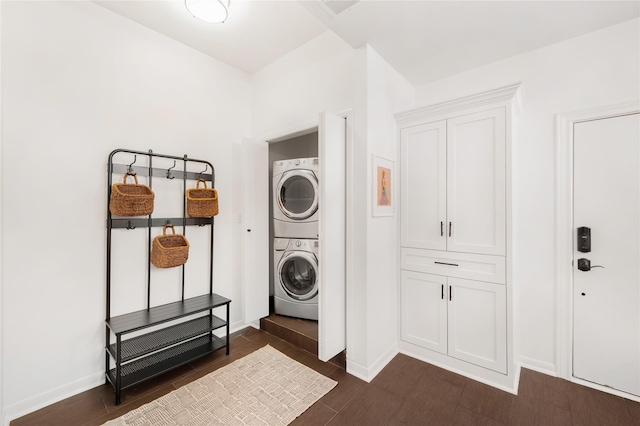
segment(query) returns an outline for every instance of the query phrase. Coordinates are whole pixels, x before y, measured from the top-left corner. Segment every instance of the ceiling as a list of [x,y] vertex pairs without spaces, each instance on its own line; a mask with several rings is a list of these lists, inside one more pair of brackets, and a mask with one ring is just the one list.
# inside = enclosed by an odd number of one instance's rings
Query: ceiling
[[252,74],[329,29],[355,48],[367,43],[412,84],[418,85],[590,32],[640,16],[640,1],[513,1],[349,0],[231,0],[228,20],[223,24],[207,24],[192,17],[187,11],[182,0],[108,0],[95,2],[106,8],[243,71]]

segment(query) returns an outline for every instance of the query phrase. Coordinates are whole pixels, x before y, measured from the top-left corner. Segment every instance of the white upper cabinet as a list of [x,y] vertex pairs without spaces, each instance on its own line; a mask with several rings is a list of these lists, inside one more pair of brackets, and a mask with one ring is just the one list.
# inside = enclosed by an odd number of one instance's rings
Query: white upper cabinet
[[401,200],[401,224],[401,245],[407,247],[441,250],[446,250],[446,240],[444,232],[446,216],[446,120],[432,123],[401,129],[401,185],[402,191]]
[[484,254],[505,255],[505,181],[506,177],[505,154],[505,108],[498,108],[490,110],[462,116],[447,120],[447,233],[448,237],[447,250],[451,251]]
[[405,247],[496,255],[505,255],[505,181],[506,177],[505,152],[505,107],[488,110],[401,129],[401,245]]

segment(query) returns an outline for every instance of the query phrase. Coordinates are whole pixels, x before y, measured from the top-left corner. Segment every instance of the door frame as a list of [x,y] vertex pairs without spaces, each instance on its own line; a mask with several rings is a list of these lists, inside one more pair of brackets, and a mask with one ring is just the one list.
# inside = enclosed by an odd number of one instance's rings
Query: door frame
[[573,151],[574,125],[578,123],[600,119],[612,118],[618,116],[640,113],[640,99],[635,99],[613,104],[560,114],[556,114],[556,275],[556,375],[561,378],[602,391],[634,400],[640,401],[640,397],[580,379],[573,376],[573,278],[573,200]]

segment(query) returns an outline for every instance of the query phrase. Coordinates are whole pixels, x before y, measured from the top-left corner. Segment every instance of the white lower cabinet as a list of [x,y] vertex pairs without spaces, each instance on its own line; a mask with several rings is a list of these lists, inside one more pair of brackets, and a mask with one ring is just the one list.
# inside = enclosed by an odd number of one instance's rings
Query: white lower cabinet
[[503,374],[507,374],[507,354],[506,289],[505,285],[403,270],[401,274],[401,338],[405,341]]
[[401,274],[401,338],[405,341],[438,352],[447,354],[447,304],[445,300],[445,287],[447,287],[447,277],[403,270]]
[[448,277],[449,292],[448,315],[448,354],[453,357],[496,371],[506,374],[506,355],[507,351],[506,330],[506,289],[504,285]]

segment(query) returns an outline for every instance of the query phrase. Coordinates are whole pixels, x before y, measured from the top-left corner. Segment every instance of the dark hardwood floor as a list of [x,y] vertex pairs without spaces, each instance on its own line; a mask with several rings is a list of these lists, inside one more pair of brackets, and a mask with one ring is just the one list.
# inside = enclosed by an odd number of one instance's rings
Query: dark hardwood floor
[[114,406],[114,393],[111,386],[103,385],[64,400],[11,422],[11,426],[64,425],[97,425],[121,415],[238,359],[267,344],[272,346],[294,359],[337,381],[338,385],[296,420],[293,425],[475,425],[563,425],[640,425],[640,404],[529,370],[524,369],[521,374],[519,394],[515,396],[403,355],[399,355],[369,384],[348,374],[337,363],[323,363],[310,353],[264,331],[248,328],[233,335],[231,339],[231,353],[228,357],[221,351],[123,392],[122,405]]

